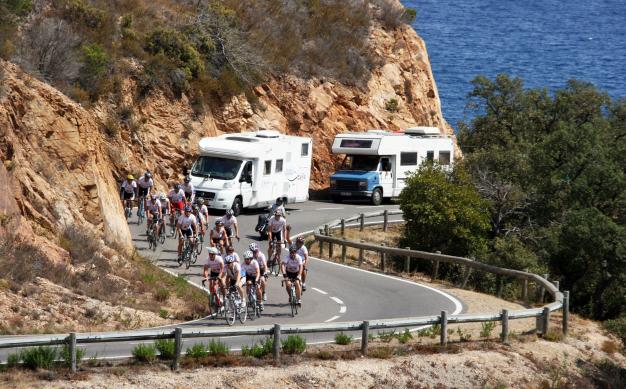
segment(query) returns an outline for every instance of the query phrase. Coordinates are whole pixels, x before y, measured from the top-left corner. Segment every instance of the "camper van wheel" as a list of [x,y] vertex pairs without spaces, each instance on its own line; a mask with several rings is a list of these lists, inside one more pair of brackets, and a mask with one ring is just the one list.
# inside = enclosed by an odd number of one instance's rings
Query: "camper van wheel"
[[373,205],[377,206],[381,204],[383,199],[382,192],[380,188],[376,188],[372,193],[371,201]]
[[233,210],[234,217],[235,215],[236,217],[240,215],[242,210],[242,203],[241,198],[238,197],[234,199],[231,209]]

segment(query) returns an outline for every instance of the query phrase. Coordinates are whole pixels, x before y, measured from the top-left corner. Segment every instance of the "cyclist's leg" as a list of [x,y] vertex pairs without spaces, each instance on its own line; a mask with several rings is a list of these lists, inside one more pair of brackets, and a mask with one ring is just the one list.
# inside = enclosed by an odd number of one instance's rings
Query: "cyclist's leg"
[[296,296],[297,300],[299,300],[301,299],[301,295],[302,291],[301,288],[301,284],[300,280],[295,280],[296,292]]

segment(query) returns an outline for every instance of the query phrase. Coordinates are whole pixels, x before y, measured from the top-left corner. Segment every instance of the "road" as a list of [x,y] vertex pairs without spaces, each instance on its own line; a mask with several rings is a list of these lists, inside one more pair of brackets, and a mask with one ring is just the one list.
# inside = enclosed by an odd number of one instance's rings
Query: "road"
[[[353,268],[318,259],[311,259],[307,283],[308,290],[303,297],[303,304],[296,318],[291,318],[286,293],[280,286],[280,277],[270,277],[266,307],[260,318],[246,321],[245,325],[255,325],[279,323],[310,323],[395,318],[415,316],[436,315],[445,310],[453,314],[462,312],[464,308],[461,302],[453,296],[428,286],[389,276]],[[293,226],[292,235],[311,230],[331,220],[384,209],[398,209],[397,205],[390,204],[377,207],[365,204],[339,204],[316,201],[289,205],[287,220]],[[134,243],[140,253],[165,270],[184,277],[196,285],[201,285],[203,263],[207,258],[206,250],[188,270],[177,265],[176,239],[168,238],[163,246],[159,245],[156,251],[149,250],[145,235],[145,226],[136,225],[136,216],[132,217],[130,225]],[[251,242],[257,242],[266,252],[267,242],[261,242],[254,230],[259,213],[247,212],[238,217],[241,239],[234,247],[241,256]],[[86,344],[88,356],[97,353],[99,357],[107,356],[111,358],[129,356],[134,343]],[[226,325],[224,320],[207,318],[183,324],[187,328]],[[231,337],[224,340],[236,351],[243,344],[249,344],[256,340],[250,337]],[[307,343],[324,343],[334,340],[334,334],[307,334]],[[188,344],[204,340],[198,339],[184,341]],[[214,214],[211,223],[220,215]],[[0,352],[0,358],[4,359],[4,352]],[[243,325],[236,321],[236,326]]]

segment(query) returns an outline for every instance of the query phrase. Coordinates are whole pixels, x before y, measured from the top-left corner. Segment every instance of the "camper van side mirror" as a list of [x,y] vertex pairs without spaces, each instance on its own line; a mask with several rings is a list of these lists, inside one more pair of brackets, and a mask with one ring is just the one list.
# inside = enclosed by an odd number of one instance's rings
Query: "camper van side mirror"
[[383,161],[382,170],[386,172],[392,171],[391,170],[391,163],[389,161],[385,161],[384,163]]
[[252,179],[250,175],[246,175],[245,180],[246,183],[252,184]]

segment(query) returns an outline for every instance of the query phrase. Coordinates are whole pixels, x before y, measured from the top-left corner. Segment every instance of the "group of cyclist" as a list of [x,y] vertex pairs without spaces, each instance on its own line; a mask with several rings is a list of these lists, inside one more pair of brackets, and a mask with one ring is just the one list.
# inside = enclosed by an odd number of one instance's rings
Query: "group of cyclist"
[[[172,183],[170,192],[158,194],[154,189],[154,182],[150,171],[146,171],[137,181],[130,173],[121,186],[120,195],[125,208],[132,207],[132,201],[136,198],[144,202],[148,231],[154,228],[158,236],[165,233],[164,218],[169,215],[172,236],[178,235],[178,263],[182,264],[182,252],[184,240],[188,239],[194,248],[199,239],[203,238],[209,228],[208,257],[204,265],[203,278],[209,282],[209,292],[219,291],[222,302],[227,288],[236,287],[245,305],[243,287],[245,283],[247,293],[254,284],[256,288],[256,300],[262,312],[264,308],[263,303],[266,299],[266,288],[270,273],[267,259],[280,262],[280,272],[284,278],[285,289],[290,299],[291,282],[296,284],[296,304],[301,305],[302,292],[306,290],[307,265],[309,257],[303,238],[299,236],[293,243],[290,237],[290,227],[285,218],[286,213],[280,197],[271,208],[268,226],[268,234],[269,244],[267,257],[262,253],[257,243],[251,243],[243,255],[243,264],[234,249],[234,239],[239,240],[239,226],[232,210],[228,209],[223,216],[216,219],[213,228],[208,227],[209,215],[208,208],[201,197],[196,199],[195,190],[189,176],[185,176],[183,184]],[[281,247],[286,242],[289,248],[288,253],[281,258]]]

